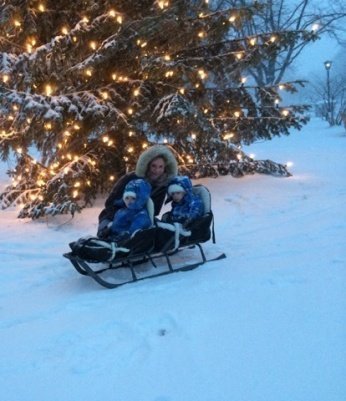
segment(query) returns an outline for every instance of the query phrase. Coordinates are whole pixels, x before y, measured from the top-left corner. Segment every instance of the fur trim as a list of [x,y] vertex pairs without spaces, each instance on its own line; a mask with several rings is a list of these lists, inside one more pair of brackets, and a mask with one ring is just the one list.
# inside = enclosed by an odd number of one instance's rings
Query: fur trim
[[124,191],[123,198],[124,199],[128,196],[130,197],[137,198],[137,194],[135,192],[131,191],[126,191],[125,193]]
[[184,193],[186,192],[184,188],[181,185],[177,184],[173,184],[168,187],[168,194],[171,195],[173,194],[171,193],[178,192],[184,192]]
[[148,166],[153,159],[160,156],[165,160],[166,164],[166,168],[167,178],[170,179],[178,174],[178,167],[176,159],[173,153],[168,146],[162,145],[155,145],[143,151],[138,160],[135,172],[138,177],[144,178],[147,171]]

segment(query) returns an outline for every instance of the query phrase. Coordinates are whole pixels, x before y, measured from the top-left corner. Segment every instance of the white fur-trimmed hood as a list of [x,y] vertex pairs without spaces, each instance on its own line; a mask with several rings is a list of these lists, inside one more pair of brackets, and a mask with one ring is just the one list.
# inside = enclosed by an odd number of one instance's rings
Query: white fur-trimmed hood
[[162,145],[155,145],[143,151],[137,162],[135,172],[138,177],[144,178],[147,171],[148,166],[151,161],[157,157],[161,156],[165,160],[166,164],[166,171],[168,179],[175,177],[178,173],[178,167],[176,159],[173,152],[168,146]]

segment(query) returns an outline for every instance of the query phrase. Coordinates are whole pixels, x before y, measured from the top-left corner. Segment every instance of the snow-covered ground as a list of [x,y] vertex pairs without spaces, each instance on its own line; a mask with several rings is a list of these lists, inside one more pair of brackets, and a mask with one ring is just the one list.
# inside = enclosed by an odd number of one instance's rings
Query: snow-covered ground
[[[68,251],[68,243],[82,236],[95,233],[97,217],[104,200],[72,219],[65,216],[40,221],[18,220],[14,209],[1,210],[0,259],[0,400],[10,401],[345,401],[346,396],[346,182],[345,131],[340,127],[332,129],[318,119],[313,121],[301,131],[269,142],[255,144],[245,150],[262,159],[270,159],[284,163],[291,160],[293,177],[284,178],[256,175],[238,179],[229,176],[202,180],[212,191],[216,228],[217,244],[207,243],[205,249],[210,257],[224,251],[228,259],[207,264],[194,271],[143,281],[114,290],[106,290],[90,279],[79,275],[62,253]],[[1,187],[5,184],[5,164],[1,164]]]

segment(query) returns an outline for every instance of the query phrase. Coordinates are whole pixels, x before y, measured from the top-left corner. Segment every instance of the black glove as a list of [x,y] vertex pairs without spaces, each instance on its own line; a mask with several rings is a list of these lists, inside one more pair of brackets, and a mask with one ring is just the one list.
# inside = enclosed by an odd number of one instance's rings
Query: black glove
[[183,223],[182,225],[184,229],[189,229],[191,226],[193,222],[193,220],[191,219],[186,219]]
[[110,237],[111,235],[111,227],[106,226],[98,230],[97,234],[97,238],[98,237],[102,239],[106,239]]
[[111,235],[111,240],[117,243],[117,245],[122,244],[124,244],[129,238],[130,240],[130,236],[129,232],[124,232],[120,234],[115,234]]

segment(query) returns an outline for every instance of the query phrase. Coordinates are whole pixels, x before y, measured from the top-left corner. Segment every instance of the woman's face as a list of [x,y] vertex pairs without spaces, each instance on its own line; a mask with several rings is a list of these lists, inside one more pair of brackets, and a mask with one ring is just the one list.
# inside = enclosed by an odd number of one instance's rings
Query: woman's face
[[165,171],[165,162],[163,158],[159,157],[155,159],[151,161],[151,162],[149,165],[148,174],[148,178],[155,181],[157,179],[161,177],[161,176]]

